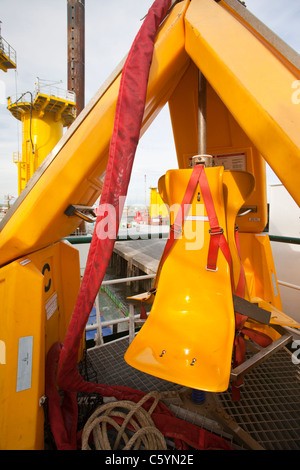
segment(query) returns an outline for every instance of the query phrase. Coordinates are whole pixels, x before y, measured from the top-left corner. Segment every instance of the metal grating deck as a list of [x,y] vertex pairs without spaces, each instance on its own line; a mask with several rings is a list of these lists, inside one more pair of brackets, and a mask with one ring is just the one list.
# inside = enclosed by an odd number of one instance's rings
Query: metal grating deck
[[[287,349],[282,349],[244,377],[244,385],[241,390],[241,400],[237,403],[232,402],[230,390],[216,396],[217,401],[222,410],[222,413],[235,423],[255,442],[265,450],[300,450],[300,366],[292,363],[291,356]],[[123,357],[128,346],[128,339],[127,337],[87,351],[88,362],[97,375],[97,382],[112,385],[121,385],[141,390],[147,393],[154,390],[161,391],[182,391],[183,387],[179,385],[159,379],[134,369],[127,364]],[[197,407],[187,407],[192,409],[192,413],[199,415],[193,420],[202,426]],[[221,426],[217,421],[215,428],[212,424],[208,430],[213,432]],[[220,432],[228,437],[228,427]],[[191,410],[181,409],[181,412],[187,412],[191,416]],[[211,419],[204,419],[203,428],[206,422],[211,423]],[[231,438],[231,443],[234,439],[234,434]],[[184,403],[182,408],[186,408]]]
[[233,403],[228,392],[219,395],[220,401],[224,410],[244,429],[267,450],[300,450],[300,367],[292,363],[291,356],[287,349],[282,349],[246,376],[241,391],[241,402]]
[[97,375],[97,382],[107,385],[112,385],[125,386],[140,390],[148,393],[157,390],[161,391],[172,390],[177,390],[182,388],[181,386],[162,380],[139,371],[133,368],[126,363],[124,359],[124,355],[128,347],[128,337],[123,338],[106,344],[100,347],[87,350],[89,360]]

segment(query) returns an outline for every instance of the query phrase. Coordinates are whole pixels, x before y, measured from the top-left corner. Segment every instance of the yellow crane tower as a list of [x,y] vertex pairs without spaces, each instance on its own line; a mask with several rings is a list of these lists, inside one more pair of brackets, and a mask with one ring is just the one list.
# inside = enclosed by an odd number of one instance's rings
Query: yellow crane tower
[[74,92],[62,90],[52,83],[37,78],[34,93],[26,92],[22,94],[14,99],[8,97],[8,109],[16,119],[22,122],[22,153],[15,152],[13,158],[18,168],[18,195],[22,192],[29,180],[48,154],[51,152],[63,134],[63,128],[70,125],[76,117],[76,100]]

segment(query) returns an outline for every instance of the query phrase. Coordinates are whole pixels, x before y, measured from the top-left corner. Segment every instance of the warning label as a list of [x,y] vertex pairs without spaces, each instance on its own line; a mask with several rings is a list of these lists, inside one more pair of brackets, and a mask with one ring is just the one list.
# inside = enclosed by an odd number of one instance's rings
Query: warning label
[[58,307],[57,300],[57,293],[55,292],[48,301],[45,306],[47,316],[47,320],[49,320],[53,314],[54,314]]
[[232,170],[245,171],[247,170],[246,159],[246,153],[232,153],[230,154],[225,154],[213,155],[213,166],[223,166],[225,170]]

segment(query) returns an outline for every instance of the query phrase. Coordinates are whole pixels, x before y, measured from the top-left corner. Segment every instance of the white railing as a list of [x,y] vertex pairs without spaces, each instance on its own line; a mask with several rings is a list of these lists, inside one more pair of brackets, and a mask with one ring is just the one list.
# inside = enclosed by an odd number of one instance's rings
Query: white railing
[[76,96],[75,92],[68,90],[62,89],[56,86],[55,85],[55,84],[50,82],[50,83],[45,81],[38,78],[37,78],[35,82],[35,92],[34,90],[33,98],[35,99],[38,94],[40,93],[59,98],[76,103]]
[[[86,326],[86,331],[97,330],[95,340],[96,346],[104,344],[102,332],[103,327],[111,326],[127,322],[129,330],[129,342],[133,341],[135,334],[135,324],[136,320],[140,321],[140,315],[135,315],[135,309],[133,304],[129,304],[129,315],[123,318],[107,321],[101,322],[100,316],[99,301],[99,296],[97,296],[96,303],[96,323],[92,324]],[[150,275],[146,275],[103,281],[102,284],[103,286],[107,285],[131,282],[146,279],[150,279],[155,277],[155,273]],[[278,280],[278,285],[291,289],[295,290],[300,291],[300,286],[290,283],[284,281]],[[275,241],[282,241],[276,239]]]
[[278,284],[283,286],[286,287],[291,288],[297,290],[299,290],[300,292],[300,286],[293,284],[285,282],[279,280],[278,283]]
[[[76,102],[76,94],[72,91],[59,88],[51,84],[44,83],[38,78],[35,83],[35,89],[33,93],[29,92],[22,93],[11,95],[8,99],[8,105],[12,104],[21,103],[29,103],[34,102],[38,94],[44,94],[51,97],[51,96],[65,100],[75,104]],[[24,98],[26,95],[26,99]]]
[[[129,315],[123,318],[114,319],[114,320],[101,321],[99,301],[99,295],[98,295],[95,302],[96,310],[96,322],[92,324],[87,324],[85,330],[90,331],[96,330],[95,339],[95,345],[100,346],[104,344],[102,329],[105,327],[109,327],[120,324],[124,323],[128,323],[128,329],[129,343],[131,343],[134,338],[135,334],[135,325],[136,321],[141,322],[139,314],[135,314],[135,308],[134,304],[129,303]],[[155,278],[155,274],[151,274],[149,275],[144,275],[103,281],[101,286],[132,282],[142,280]],[[298,290],[300,290],[300,286],[283,282],[284,281],[278,281],[278,284],[281,285]]]
[[[96,323],[86,325],[85,331],[89,331],[96,330],[95,338],[95,342],[96,346],[100,346],[104,344],[102,328],[111,326],[116,325],[127,322],[129,327],[129,343],[134,339],[135,333],[135,322],[140,319],[140,315],[135,315],[135,308],[133,304],[129,303],[129,315],[123,318],[115,319],[116,320],[101,321],[99,301],[99,296],[98,294],[95,302],[96,310]],[[116,284],[125,283],[148,279],[153,279],[155,276],[155,274],[151,274],[147,275],[144,275],[103,281],[101,286]]]

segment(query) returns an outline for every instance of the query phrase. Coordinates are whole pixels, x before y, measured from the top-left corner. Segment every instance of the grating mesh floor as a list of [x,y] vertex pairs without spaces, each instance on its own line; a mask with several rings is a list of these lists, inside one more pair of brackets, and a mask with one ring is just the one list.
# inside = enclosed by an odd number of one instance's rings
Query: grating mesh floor
[[114,341],[115,342],[108,343],[101,347],[88,350],[88,357],[97,375],[97,381],[102,384],[111,385],[125,386],[140,390],[146,393],[157,390],[161,391],[181,389],[181,386],[162,380],[139,371],[133,368],[126,363],[123,357],[128,346],[128,336],[126,338]]
[[[244,380],[244,385],[241,390],[241,400],[237,403],[232,402],[230,391],[218,395],[219,403],[226,414],[266,450],[300,450],[300,366],[293,365],[289,351],[283,348],[247,375]],[[181,386],[156,378],[132,368],[126,363],[123,357],[128,345],[128,337],[106,344],[101,347],[88,350],[88,360],[96,373],[98,382],[110,385],[122,385],[141,390],[147,393],[154,390],[162,391],[183,390]]]
[[234,404],[228,392],[219,395],[223,409],[246,431],[267,450],[300,450],[300,367],[293,364],[289,353],[286,349],[282,349],[247,375],[244,380],[244,385],[241,390],[241,400]]

